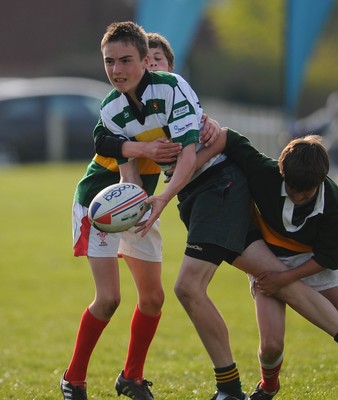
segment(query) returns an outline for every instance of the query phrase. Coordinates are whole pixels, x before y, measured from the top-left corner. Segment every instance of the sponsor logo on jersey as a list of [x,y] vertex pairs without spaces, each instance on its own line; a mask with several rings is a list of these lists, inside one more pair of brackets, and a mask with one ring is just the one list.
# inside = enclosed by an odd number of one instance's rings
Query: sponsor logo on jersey
[[178,118],[182,117],[184,115],[189,113],[189,105],[184,105],[186,106],[183,106],[174,110],[173,113],[173,115],[175,119]]
[[183,126],[174,125],[174,127],[175,133],[182,133],[188,130],[192,127],[193,124],[191,123],[192,122],[188,123]]

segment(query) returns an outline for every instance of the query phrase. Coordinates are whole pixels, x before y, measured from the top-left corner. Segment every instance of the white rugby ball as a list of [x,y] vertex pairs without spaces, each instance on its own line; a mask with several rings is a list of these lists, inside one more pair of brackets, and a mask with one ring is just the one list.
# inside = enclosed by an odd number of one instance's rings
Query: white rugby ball
[[142,218],[146,211],[148,206],[144,203],[147,198],[147,194],[142,188],[135,184],[131,183],[118,183],[107,187],[98,193],[94,198],[89,206],[88,215],[89,220],[92,225],[99,230],[104,232],[113,233],[125,231],[133,226]]

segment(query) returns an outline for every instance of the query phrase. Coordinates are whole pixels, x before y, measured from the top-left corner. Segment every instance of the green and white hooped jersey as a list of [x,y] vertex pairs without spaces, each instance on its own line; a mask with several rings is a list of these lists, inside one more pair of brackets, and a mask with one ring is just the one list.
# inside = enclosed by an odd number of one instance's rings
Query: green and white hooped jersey
[[[132,141],[144,141],[149,142],[165,136],[175,142],[181,142],[184,147],[192,143],[198,143],[201,126],[202,109],[196,95],[188,83],[179,75],[163,72],[146,72],[138,87],[137,92],[138,97],[143,106],[143,110],[137,110],[133,103],[128,100],[128,96],[114,90],[106,97],[101,106],[101,117],[104,125],[111,133]],[[162,170],[168,166],[161,165]],[[117,160],[121,163],[127,160]]]

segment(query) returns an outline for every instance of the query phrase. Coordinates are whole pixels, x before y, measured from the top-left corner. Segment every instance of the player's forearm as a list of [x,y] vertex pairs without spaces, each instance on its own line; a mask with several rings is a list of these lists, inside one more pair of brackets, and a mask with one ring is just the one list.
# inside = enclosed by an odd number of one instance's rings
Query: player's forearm
[[95,152],[99,155],[106,157],[115,158],[121,158],[123,157],[122,152],[122,147],[124,142],[122,139],[116,138],[113,136],[103,134],[95,139]]
[[152,205],[152,211],[148,220],[134,232],[141,232],[142,236],[146,235],[152,225],[160,215],[169,202],[190,180],[196,168],[196,161],[195,144],[193,143],[184,148],[178,157],[177,165],[172,178],[169,183],[161,194],[157,196],[151,196],[147,202]]
[[170,141],[164,137],[162,137],[150,142],[139,142],[125,141],[122,146],[122,153],[124,157],[129,158],[147,158],[152,160],[157,163],[171,163],[176,162],[177,155],[181,152],[182,147],[181,143],[174,143]]
[[150,158],[148,153],[147,150],[147,145],[149,145],[145,142],[140,142],[124,141],[122,145],[122,153],[123,157],[128,158]]
[[139,174],[138,167],[138,165],[137,158],[126,163],[119,165],[120,173],[121,179],[120,177],[120,182],[124,182],[135,183],[141,187],[143,186],[143,183]]
[[288,274],[289,278],[288,277],[289,282],[293,282],[301,279],[315,274],[324,270],[325,268],[321,267],[317,262],[312,259],[308,260],[308,261],[296,268],[290,269],[286,272]]
[[168,202],[181,190],[185,187],[190,180],[196,169],[196,160],[195,145],[191,144],[185,148],[179,156],[177,162],[174,173],[170,181],[163,191],[159,196],[164,199]]

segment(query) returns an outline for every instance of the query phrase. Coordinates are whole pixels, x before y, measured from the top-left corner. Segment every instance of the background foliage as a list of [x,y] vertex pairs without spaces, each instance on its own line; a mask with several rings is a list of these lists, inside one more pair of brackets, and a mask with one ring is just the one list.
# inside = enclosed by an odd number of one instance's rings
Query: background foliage
[[[286,0],[269,1],[261,0],[236,0],[211,2],[208,11],[208,21],[215,39],[215,47],[205,46],[196,45],[192,51],[189,66],[192,71],[192,78],[196,87],[204,94],[211,91],[219,97],[238,102],[271,106],[281,106],[283,101],[284,60],[285,33],[287,26],[285,15]],[[330,93],[338,90],[338,76],[335,71],[338,60],[338,23],[338,3],[337,3],[315,48],[304,78],[304,84],[300,100],[299,115],[306,115],[318,108],[322,107]]]
[[[194,42],[191,47],[183,75],[188,79],[200,97],[214,97],[223,100],[253,105],[262,105],[272,107],[281,107],[283,102],[285,12],[286,0],[210,0]],[[50,2],[38,0],[23,4],[21,0],[13,0],[9,2],[3,2],[0,17],[0,33],[2,38],[8,38],[0,41],[0,52],[2,56],[0,67],[0,77],[13,76],[82,76],[107,81],[103,68],[100,51],[100,40],[107,25],[114,20],[123,20],[134,19],[136,0],[101,0],[97,3],[90,0],[81,0]],[[298,114],[304,116],[323,106],[329,94],[338,90],[338,75],[335,68],[338,63],[338,2],[337,2],[314,51],[304,82]],[[20,57],[17,52],[12,49],[19,49]]]

